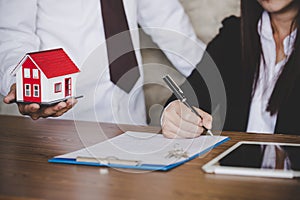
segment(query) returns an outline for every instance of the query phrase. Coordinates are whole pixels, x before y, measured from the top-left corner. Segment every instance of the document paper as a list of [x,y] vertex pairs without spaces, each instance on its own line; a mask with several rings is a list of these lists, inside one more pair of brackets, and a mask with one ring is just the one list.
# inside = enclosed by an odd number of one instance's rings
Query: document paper
[[[228,137],[220,136],[202,136],[192,139],[170,139],[166,138],[161,134],[157,134],[142,132],[134,132],[128,131],[123,134],[86,148],[73,152],[55,157],[54,159],[75,159],[79,157],[83,157],[107,159],[113,158],[123,160],[130,160],[139,161],[141,165],[154,165],[165,166],[191,159],[192,158],[208,151],[214,147],[228,140]],[[173,151],[184,153],[185,156],[173,156]]]

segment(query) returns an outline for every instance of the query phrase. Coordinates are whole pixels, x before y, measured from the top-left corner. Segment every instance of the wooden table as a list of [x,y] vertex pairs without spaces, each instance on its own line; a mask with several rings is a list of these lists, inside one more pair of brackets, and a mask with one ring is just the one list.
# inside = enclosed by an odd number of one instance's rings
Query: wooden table
[[[64,120],[44,119],[36,121],[22,117],[0,116],[0,199],[36,200],[41,199],[132,199],[218,199],[227,200],[231,199],[300,199],[300,179],[279,179],[206,174],[201,170],[201,166],[240,140],[261,141],[273,141],[293,143],[300,143],[300,136],[251,134],[232,132],[223,132],[222,135],[230,136],[231,140],[214,149],[205,155],[167,172],[130,171],[113,169],[108,169],[108,174],[100,174],[100,168],[98,167],[58,164],[49,163],[46,161],[54,156],[73,151],[117,135],[126,130],[139,130],[155,132],[160,129],[153,127],[118,126],[111,124],[102,124],[86,122],[77,122]],[[98,134],[101,128],[106,134]]]

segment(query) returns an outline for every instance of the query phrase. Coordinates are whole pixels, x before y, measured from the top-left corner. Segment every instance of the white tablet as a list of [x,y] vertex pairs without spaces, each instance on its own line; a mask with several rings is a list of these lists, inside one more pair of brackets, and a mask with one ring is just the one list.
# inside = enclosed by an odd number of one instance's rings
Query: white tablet
[[289,178],[300,177],[300,144],[279,143],[261,142],[257,142],[241,141],[236,144],[203,166],[202,168],[206,173],[225,174],[251,176],[273,177],[282,178]]

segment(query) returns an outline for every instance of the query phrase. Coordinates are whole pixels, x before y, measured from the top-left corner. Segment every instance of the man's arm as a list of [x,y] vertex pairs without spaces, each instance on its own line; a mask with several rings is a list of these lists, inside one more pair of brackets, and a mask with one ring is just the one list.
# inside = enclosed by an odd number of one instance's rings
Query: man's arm
[[198,39],[188,17],[185,12],[181,4],[178,0],[138,0],[138,21],[145,32],[151,36],[153,41],[161,48],[172,63],[184,76],[189,76],[195,67],[200,61],[206,47],[204,43]]
[[27,52],[37,51],[39,49],[40,41],[36,34],[35,35],[36,29],[37,0],[28,0],[24,1],[14,0],[0,0],[0,91],[2,95],[7,95],[10,90],[10,88],[15,81],[15,78],[11,74],[13,69]]

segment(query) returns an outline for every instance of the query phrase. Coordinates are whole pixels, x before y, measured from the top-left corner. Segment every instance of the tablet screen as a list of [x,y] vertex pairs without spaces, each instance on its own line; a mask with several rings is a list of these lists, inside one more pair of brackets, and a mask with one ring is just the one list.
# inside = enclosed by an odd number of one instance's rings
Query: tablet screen
[[300,171],[300,147],[298,146],[281,145],[259,144],[241,144],[241,145],[228,154],[224,157],[219,160],[219,166],[238,167],[251,168],[272,169],[278,169],[291,170]]

